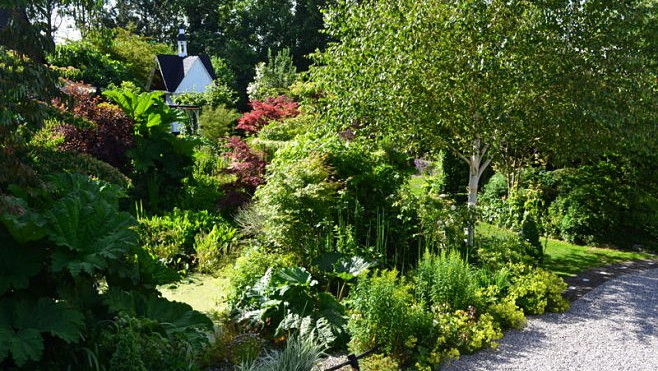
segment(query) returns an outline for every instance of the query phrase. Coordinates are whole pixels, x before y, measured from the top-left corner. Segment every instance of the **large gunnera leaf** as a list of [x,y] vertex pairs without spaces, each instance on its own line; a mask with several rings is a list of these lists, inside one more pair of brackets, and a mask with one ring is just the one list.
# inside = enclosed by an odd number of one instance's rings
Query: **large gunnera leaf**
[[137,241],[136,232],[130,228],[136,223],[129,214],[116,211],[113,206],[102,200],[97,199],[88,204],[83,199],[75,197],[66,197],[57,201],[46,214],[51,240],[62,248],[53,253],[52,269],[56,272],[68,269],[74,277],[83,272],[90,274],[97,270],[102,270],[108,268],[108,262],[122,258]]
[[37,301],[25,300],[14,300],[5,298],[0,301],[0,362],[8,357],[12,358],[19,367],[30,361],[38,361],[41,357],[44,346],[42,334],[46,333],[70,343],[79,340],[84,326],[84,319],[81,313],[62,302],[56,302],[47,298],[41,298]]
[[125,314],[135,317],[146,317],[167,325],[167,331],[171,333],[176,332],[184,332],[191,329],[208,331],[212,330],[213,325],[209,318],[201,313],[194,310],[187,304],[176,302],[171,302],[166,299],[160,297],[143,295],[137,292],[129,292],[112,289],[105,296],[105,302],[111,311]]

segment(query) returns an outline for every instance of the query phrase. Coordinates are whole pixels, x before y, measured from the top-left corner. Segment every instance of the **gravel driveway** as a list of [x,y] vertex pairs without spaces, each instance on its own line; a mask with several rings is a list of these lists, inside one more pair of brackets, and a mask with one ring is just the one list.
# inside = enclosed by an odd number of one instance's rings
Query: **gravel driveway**
[[497,350],[486,350],[470,356],[462,356],[460,360],[443,367],[444,371],[461,370],[501,370],[546,371],[550,370],[597,371],[658,371],[658,269],[651,269],[642,272],[625,275],[604,283],[574,302],[569,312],[561,314],[549,314],[529,319],[527,327],[518,331],[507,331]]

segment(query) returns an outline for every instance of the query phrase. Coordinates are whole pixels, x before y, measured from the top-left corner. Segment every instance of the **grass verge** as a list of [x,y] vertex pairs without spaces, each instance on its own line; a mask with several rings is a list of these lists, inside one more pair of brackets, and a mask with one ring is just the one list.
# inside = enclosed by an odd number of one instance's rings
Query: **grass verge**
[[[558,240],[541,238],[541,241],[544,246],[544,268],[564,277],[569,276],[573,276],[587,269],[623,261],[658,258],[656,255],[640,252],[625,251],[607,248],[591,246],[581,246]],[[479,223],[477,230],[480,235],[489,236],[508,236],[513,234],[513,232],[485,223]]]

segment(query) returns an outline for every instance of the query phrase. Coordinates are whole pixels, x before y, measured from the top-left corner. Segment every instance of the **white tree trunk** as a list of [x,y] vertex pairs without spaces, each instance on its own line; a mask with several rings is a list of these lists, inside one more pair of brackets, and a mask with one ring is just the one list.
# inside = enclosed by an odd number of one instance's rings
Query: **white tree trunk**
[[[475,209],[477,206],[477,196],[480,178],[491,162],[490,158],[486,159],[485,158],[488,148],[485,144],[484,147],[479,139],[475,139],[472,144],[472,150],[470,156],[468,157],[461,155],[461,156],[469,166],[469,179],[467,188],[468,196],[468,207],[470,212],[474,213]],[[466,241],[468,246],[473,246],[475,237],[475,221],[472,217],[467,227],[467,239]]]

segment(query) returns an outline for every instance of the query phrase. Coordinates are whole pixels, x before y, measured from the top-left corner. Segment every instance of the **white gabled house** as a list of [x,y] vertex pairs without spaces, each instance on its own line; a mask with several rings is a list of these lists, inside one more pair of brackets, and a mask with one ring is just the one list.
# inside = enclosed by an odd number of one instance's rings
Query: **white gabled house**
[[[173,107],[185,110],[189,114],[197,117],[200,107],[196,106],[176,105],[172,98],[178,94],[191,93],[203,93],[207,88],[216,78],[209,56],[204,55],[192,56],[188,56],[187,51],[187,37],[183,26],[179,26],[179,33],[177,37],[178,51],[177,55],[160,54],[156,56],[156,66],[152,74],[149,83],[149,89],[153,91],[164,91],[167,104]],[[172,132],[179,133],[181,124],[175,123],[172,127]]]

